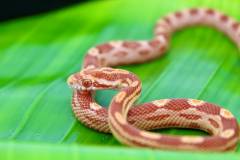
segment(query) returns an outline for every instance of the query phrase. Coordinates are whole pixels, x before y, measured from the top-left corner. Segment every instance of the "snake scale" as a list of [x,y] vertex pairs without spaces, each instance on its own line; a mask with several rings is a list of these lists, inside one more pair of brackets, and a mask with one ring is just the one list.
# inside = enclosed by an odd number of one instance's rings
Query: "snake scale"
[[[148,103],[133,105],[138,98],[141,92],[141,82],[136,75],[128,71],[121,69],[115,69],[110,67],[127,64],[142,63],[157,58],[164,54],[169,47],[170,38],[172,33],[184,27],[196,25],[205,25],[213,27],[226,34],[234,42],[240,47],[240,23],[228,16],[216,10],[207,8],[191,8],[169,14],[157,21],[154,31],[154,37],[150,40],[128,41],[113,41],[99,45],[90,49],[86,54],[83,65],[83,70],[71,75],[67,81],[69,86],[73,89],[72,108],[75,115],[82,123],[89,127],[102,132],[110,132],[122,143],[130,146],[180,150],[207,151],[228,151],[236,148],[239,137],[239,127],[235,118],[231,112],[217,105],[200,100],[183,98],[175,99],[166,99],[156,100]],[[209,133],[209,136],[177,136],[153,133],[145,130],[151,130],[161,128],[172,128],[170,127],[199,129]],[[95,90],[103,90],[105,89],[115,89],[119,91],[112,99],[108,110],[99,105],[94,99],[93,94]]]

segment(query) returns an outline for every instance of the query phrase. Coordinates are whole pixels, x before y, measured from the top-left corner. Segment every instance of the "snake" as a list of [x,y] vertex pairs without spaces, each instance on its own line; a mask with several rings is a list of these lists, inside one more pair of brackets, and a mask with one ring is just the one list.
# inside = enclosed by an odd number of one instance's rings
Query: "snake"
[[[230,111],[218,105],[201,100],[188,98],[177,98],[161,99],[141,104],[135,104],[141,93],[141,89],[142,85],[140,80],[135,74],[123,69],[112,68],[121,65],[134,64],[147,62],[162,56],[168,49],[172,33],[186,27],[198,25],[209,26],[215,28],[226,35],[240,48],[240,23],[234,19],[217,10],[209,8],[190,8],[170,13],[158,20],[154,28],[154,35],[152,39],[148,40],[116,40],[97,45],[89,49],[84,58],[82,70],[72,74],[68,77],[67,82],[73,92],[72,101],[72,109],[74,114],[79,121],[85,125],[100,132],[111,133],[120,143],[133,147],[146,147],[154,149],[173,150],[204,151],[230,151],[236,149],[239,138],[239,127],[236,119]],[[201,130],[207,132],[209,136],[172,135],[156,133],[150,131],[162,128],[188,128]],[[97,103],[94,96],[95,91],[109,89],[119,90],[118,92],[111,100],[108,109]]]

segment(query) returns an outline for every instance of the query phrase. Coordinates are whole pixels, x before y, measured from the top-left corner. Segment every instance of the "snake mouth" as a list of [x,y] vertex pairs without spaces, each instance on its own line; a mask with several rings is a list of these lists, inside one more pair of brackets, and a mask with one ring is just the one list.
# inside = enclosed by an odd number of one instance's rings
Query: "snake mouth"
[[83,86],[76,84],[72,84],[74,85],[69,85],[69,87],[73,90],[84,91],[88,91],[92,90],[92,87],[87,88]]
[[69,88],[75,91],[92,91],[97,89],[93,86],[85,86],[81,85],[78,83],[74,83],[72,84],[68,84]]
[[69,85],[69,89],[70,88],[73,90],[82,90],[81,86],[77,85]]

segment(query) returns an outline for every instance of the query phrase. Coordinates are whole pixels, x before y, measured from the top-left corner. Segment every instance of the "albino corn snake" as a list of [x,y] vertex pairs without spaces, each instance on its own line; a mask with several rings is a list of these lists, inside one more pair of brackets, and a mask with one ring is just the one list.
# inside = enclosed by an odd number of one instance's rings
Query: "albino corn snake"
[[[122,143],[132,146],[166,149],[187,150],[216,151],[223,151],[232,150],[236,147],[239,136],[239,128],[236,120],[232,113],[225,109],[216,105],[201,100],[189,99],[163,99],[138,105],[133,105],[141,93],[141,82],[136,75],[127,71],[120,69],[114,69],[109,67],[127,64],[140,63],[157,58],[167,51],[171,34],[177,30],[187,26],[196,25],[203,25],[212,26],[223,32],[240,47],[240,23],[218,11],[212,9],[200,8],[188,9],[172,13],[160,19],[157,23],[154,31],[155,35],[153,39],[149,40],[135,41],[114,41],[99,45],[90,49],[87,53],[84,60],[83,70],[68,77],[68,84],[73,90],[72,108],[75,115],[80,121],[89,127],[102,132],[110,132]],[[153,133],[142,130],[151,130],[159,128],[170,128],[168,127],[189,128],[193,128],[203,130],[209,133],[212,136],[173,136]],[[114,89],[121,90],[112,99],[108,110],[96,103],[92,95],[93,90]]]

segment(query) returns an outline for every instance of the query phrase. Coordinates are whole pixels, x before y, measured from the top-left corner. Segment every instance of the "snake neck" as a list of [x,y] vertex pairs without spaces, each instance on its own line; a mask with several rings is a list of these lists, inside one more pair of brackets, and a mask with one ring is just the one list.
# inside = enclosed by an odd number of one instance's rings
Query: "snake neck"
[[121,89],[120,90],[120,91],[112,100],[110,104],[110,106],[116,106],[111,108],[113,108],[113,110],[108,110],[111,112],[116,112],[120,113],[126,118],[129,110],[136,100],[137,100],[141,93],[141,83],[138,79],[134,79],[136,80],[129,84],[130,85]]

